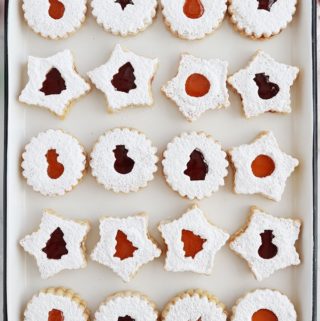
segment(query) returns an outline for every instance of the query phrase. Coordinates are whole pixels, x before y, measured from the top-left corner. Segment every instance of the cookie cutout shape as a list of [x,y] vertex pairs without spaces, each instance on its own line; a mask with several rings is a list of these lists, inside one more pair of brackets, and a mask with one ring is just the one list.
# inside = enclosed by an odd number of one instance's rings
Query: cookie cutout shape
[[212,137],[202,132],[193,132],[189,133],[184,133],[180,136],[175,138],[169,143],[165,152],[163,162],[162,160],[164,174],[167,182],[171,188],[179,193],[182,197],[186,197],[190,199],[200,199],[211,196],[213,192],[217,191],[219,187],[224,185],[224,178],[227,174],[227,169],[228,163],[226,159],[226,154],[221,148],[220,144],[214,141]]
[[297,0],[278,1],[270,0],[257,0],[249,1],[248,3],[241,0],[230,0],[228,10],[231,17],[231,21],[234,23],[236,28],[239,32],[255,39],[262,38],[269,38],[281,32],[291,21],[296,10]]
[[168,222],[160,222],[159,229],[167,246],[167,253],[165,265],[165,270],[174,272],[189,271],[199,273],[210,274],[213,268],[214,260],[216,254],[226,242],[229,237],[229,235],[219,228],[210,223],[206,218],[202,211],[196,206],[194,206],[178,219]]
[[39,135],[32,138],[28,145],[27,144],[22,155],[22,162],[21,166],[23,171],[22,174],[26,179],[28,185],[32,186],[34,190],[45,196],[50,196],[63,195],[74,188],[83,176],[86,164],[86,158],[83,147],[79,143],[76,138],[60,130],[51,130],[37,134]]
[[31,29],[36,33],[46,38],[56,39],[69,37],[68,36],[81,26],[84,21],[87,8],[86,5],[86,0],[65,1],[63,0],[23,0],[22,8],[24,12],[24,17]]
[[257,321],[261,320],[280,321],[297,321],[297,315],[294,306],[286,296],[282,294],[278,291],[267,289],[259,289],[245,295],[243,298],[239,299],[235,306],[232,309],[233,314],[231,318],[232,321],[239,321],[248,320]]
[[196,321],[200,320],[213,321],[227,321],[227,316],[224,304],[220,303],[218,299],[214,296],[206,291],[198,290],[189,290],[182,293],[173,298],[165,307],[162,313],[161,318],[162,321],[172,321],[185,320]]
[[95,17],[99,25],[102,25],[105,30],[117,35],[125,36],[130,35],[134,35],[146,29],[150,25],[151,25],[156,15],[157,1],[155,0],[94,0],[90,3],[93,9],[92,13]]
[[62,118],[66,115],[70,103],[81,96],[85,94],[90,90],[90,86],[79,76],[75,69],[74,65],[73,56],[69,50],[65,50],[47,58],[41,58],[29,56],[28,61],[28,74],[29,80],[19,97],[20,102],[45,108]]
[[56,321],[61,321],[65,320],[72,321],[89,321],[89,311],[85,302],[75,293],[72,290],[63,288],[48,288],[33,296],[29,302],[24,312],[24,321],[37,321],[41,320]]
[[235,192],[238,194],[261,194],[272,200],[280,201],[285,188],[285,184],[287,179],[298,165],[300,161],[281,151],[275,137],[272,132],[262,132],[255,140],[253,143],[234,148],[229,151],[235,170]]
[[193,121],[199,118],[201,114],[210,109],[214,109],[229,106],[228,92],[226,87],[227,71],[228,63],[217,59],[204,59],[195,57],[187,54],[183,54],[180,63],[178,73],[175,77],[162,87],[162,90],[166,96],[176,103],[182,113],[189,121]]
[[179,0],[175,1],[167,0],[161,0],[162,9],[164,20],[171,32],[175,34],[180,38],[191,40],[200,39],[211,33],[219,27],[224,17],[227,7],[227,0]]
[[136,192],[141,188],[147,186],[148,182],[154,178],[153,174],[156,172],[157,168],[156,164],[158,160],[156,153],[156,148],[152,146],[151,141],[143,134],[135,130],[126,128],[117,128],[107,132],[101,136],[95,145],[91,154],[91,160],[90,164],[92,169],[92,174],[97,180],[101,184],[108,190],[112,190],[115,192],[121,192],[128,193],[133,191]]
[[275,272],[292,265],[298,265],[300,262],[299,255],[294,247],[299,235],[301,223],[300,220],[274,217],[254,207],[251,210],[251,214],[247,224],[241,230],[231,237],[230,248],[246,260],[255,276],[260,281],[268,277]]
[[26,236],[20,241],[20,245],[24,248],[24,250],[35,257],[40,273],[42,278],[46,279],[66,269],[77,269],[86,267],[85,248],[85,239],[90,227],[87,221],[81,221],[67,220],[57,215],[54,211],[46,209],[44,210],[39,229],[35,232]]
[[91,255],[92,259],[110,268],[124,280],[122,281],[129,282],[141,266],[160,256],[161,252],[155,243],[149,237],[147,229],[147,216],[144,214],[134,216],[125,218],[115,218],[109,217],[101,219],[99,228],[100,232],[100,239]]
[[109,60],[103,65],[89,72],[88,75],[95,86],[105,94],[107,100],[108,110],[111,112],[118,111],[129,106],[136,106],[141,105],[150,106],[153,104],[153,100],[151,88],[151,83],[155,74],[158,63],[158,59],[152,59],[137,55],[131,51],[123,50],[120,45],[116,45]]
[[266,112],[291,113],[291,100],[290,89],[300,70],[296,67],[276,62],[273,58],[264,52],[259,50],[246,68],[240,70],[228,78],[228,82],[241,96],[245,116],[249,118]]

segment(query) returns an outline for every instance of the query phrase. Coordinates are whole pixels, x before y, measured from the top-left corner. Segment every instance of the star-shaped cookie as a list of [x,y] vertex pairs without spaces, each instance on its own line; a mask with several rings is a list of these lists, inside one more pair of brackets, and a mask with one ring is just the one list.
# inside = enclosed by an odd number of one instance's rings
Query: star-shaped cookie
[[183,54],[180,63],[177,75],[165,85],[161,88],[166,96],[175,102],[181,112],[189,121],[193,121],[199,118],[201,114],[210,109],[214,109],[229,106],[229,97],[226,85],[228,63],[217,59],[206,59],[198,58],[188,54]]
[[278,145],[276,138],[272,132],[262,132],[253,143],[239,146],[234,148],[229,151],[231,158],[235,168],[235,192],[239,194],[261,194],[275,201],[280,201],[284,190],[287,179],[298,165],[300,161],[281,151]]
[[213,268],[214,258],[216,254],[229,238],[229,235],[219,228],[210,223],[206,218],[201,209],[200,209],[195,205],[185,213],[178,219],[168,222],[160,222],[159,229],[163,237],[168,248],[165,265],[166,270],[175,272],[186,271],[190,271],[200,273],[210,274]]
[[230,244],[230,248],[245,259],[248,263],[257,280],[265,279],[278,270],[283,269],[292,265],[298,265],[300,262],[299,255],[295,248],[295,243],[298,238],[301,224],[300,220],[285,218],[278,218],[270,215],[255,207],[251,208],[251,215],[247,224],[231,238]]
[[111,112],[118,111],[129,106],[137,106],[142,105],[149,106],[153,104],[153,100],[151,88],[151,84],[157,68],[158,63],[158,59],[152,59],[141,56],[127,50],[123,50],[120,45],[116,45],[108,61],[101,66],[89,72],[88,75],[95,86],[105,94],[107,100],[108,110]]
[[129,282],[141,266],[160,256],[161,252],[155,243],[149,238],[147,227],[147,216],[144,214],[140,214],[135,216],[131,216],[126,218],[120,218],[106,217],[101,219],[99,228],[100,232],[100,239],[91,255],[92,259],[110,268],[124,280],[122,281]]
[[77,269],[86,267],[85,251],[85,247],[84,243],[90,227],[87,221],[76,221],[62,218],[56,214],[53,210],[46,209],[44,211],[38,231],[24,237],[20,242],[25,251],[34,256],[36,260],[42,278],[46,279],[65,269]]
[[290,89],[300,70],[296,67],[277,62],[269,55],[263,51],[259,50],[246,68],[240,70],[228,78],[228,82],[241,96],[245,116],[248,118],[267,112],[291,113],[291,102]]
[[29,80],[19,97],[19,101],[31,105],[36,105],[45,108],[49,110],[58,116],[64,117],[71,102],[88,92],[90,88],[89,84],[84,81],[75,70],[73,56],[69,50],[65,50],[47,58],[41,58],[29,56],[28,61],[28,74]]

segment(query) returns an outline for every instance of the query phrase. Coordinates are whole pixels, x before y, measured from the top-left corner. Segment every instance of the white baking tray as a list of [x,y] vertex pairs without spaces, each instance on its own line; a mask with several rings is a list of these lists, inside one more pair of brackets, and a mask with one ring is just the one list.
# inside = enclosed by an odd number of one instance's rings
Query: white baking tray
[[[313,284],[313,219],[316,213],[313,208],[313,139],[314,121],[312,39],[312,1],[299,1],[298,10],[291,25],[279,35],[268,41],[253,41],[236,33],[226,17],[220,30],[202,40],[190,42],[176,38],[166,29],[159,12],[154,24],[144,32],[134,37],[123,38],[110,35],[97,25],[89,10],[86,21],[80,30],[66,40],[54,41],[46,40],[35,34],[27,26],[22,17],[21,0],[8,2],[8,40],[7,133],[6,246],[6,313],[10,321],[20,320],[25,305],[34,293],[49,286],[67,286],[80,294],[88,303],[89,308],[94,312],[102,300],[112,292],[128,289],[142,291],[156,302],[159,310],[178,292],[190,288],[203,288],[215,294],[230,309],[239,297],[254,289],[268,287],[282,291],[292,300],[297,310],[300,320],[311,320],[316,308],[315,288]],[[244,260],[237,256],[226,246],[217,254],[212,276],[207,276],[190,273],[170,273],[163,270],[164,256],[143,267],[132,281],[126,284],[108,268],[89,260],[87,268],[63,272],[48,280],[41,280],[34,259],[24,252],[17,242],[26,234],[37,229],[43,208],[51,208],[70,218],[88,219],[93,224],[87,243],[89,254],[98,239],[98,220],[101,215],[125,216],[144,211],[149,214],[150,233],[164,246],[157,228],[158,222],[163,219],[179,217],[192,203],[182,198],[166,185],[160,165],[154,181],[146,188],[137,193],[126,195],[105,191],[88,172],[81,183],[70,193],[62,197],[48,198],[34,192],[22,178],[20,168],[20,156],[25,144],[37,133],[50,128],[66,130],[76,136],[89,152],[101,133],[116,126],[126,126],[136,128],[146,133],[158,148],[158,154],[161,155],[167,143],[175,136],[184,131],[201,130],[213,135],[225,149],[252,141],[261,130],[273,130],[282,149],[298,158],[302,164],[289,179],[281,202],[277,203],[258,196],[234,195],[232,186],[233,174],[230,168],[225,187],[211,197],[198,203],[212,221],[231,234],[245,223],[251,205],[255,205],[276,216],[297,217],[303,220],[303,229],[297,245],[303,263],[278,272],[263,282],[256,281]],[[250,120],[244,119],[239,96],[230,91],[231,105],[228,109],[206,112],[199,121],[189,124],[174,105],[160,91],[160,86],[176,74],[181,52],[186,52],[205,58],[220,58],[229,62],[229,74],[245,66],[257,49],[265,50],[277,60],[300,67],[300,75],[293,88],[292,99],[293,112],[289,115],[266,114]],[[117,42],[141,55],[160,58],[160,65],[153,84],[155,104],[152,108],[127,109],[115,114],[107,114],[104,95],[95,89],[75,104],[65,120],[61,121],[45,110],[20,104],[16,99],[27,81],[26,64],[28,55],[46,57],[68,47],[74,54],[77,68],[81,75],[106,61]]]

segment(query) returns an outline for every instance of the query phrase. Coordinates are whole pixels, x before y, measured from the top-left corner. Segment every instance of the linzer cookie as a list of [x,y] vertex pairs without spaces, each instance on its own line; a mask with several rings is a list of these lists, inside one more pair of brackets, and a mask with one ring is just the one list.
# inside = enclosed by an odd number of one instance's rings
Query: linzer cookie
[[64,219],[51,210],[44,210],[39,229],[35,232],[24,237],[20,242],[25,251],[34,256],[36,260],[42,278],[48,278],[58,273],[63,270],[84,268],[86,266],[85,249],[85,243],[86,236],[90,228],[88,222],[84,221],[77,221]]
[[299,255],[295,248],[295,243],[298,238],[301,224],[300,220],[287,218],[277,218],[265,213],[254,206],[251,210],[251,215],[246,225],[241,230],[231,237],[230,244],[230,248],[246,260],[255,276],[260,281],[268,277],[276,271],[292,265],[298,265],[300,262]]
[[236,29],[243,34],[254,39],[265,38],[269,38],[281,32],[291,22],[296,9],[297,0],[288,0],[284,1],[280,0],[252,0],[248,1],[238,0],[229,0],[229,5],[228,10],[231,17],[231,21],[235,24]]
[[86,165],[86,158],[83,147],[79,143],[76,138],[60,130],[51,130],[37,134],[39,135],[32,138],[30,142],[26,145],[24,152],[22,154],[22,174],[26,179],[28,185],[32,186],[34,190],[46,196],[50,196],[63,195],[74,188],[83,176]]
[[173,190],[178,192],[182,197],[186,197],[191,200],[196,199],[200,199],[211,196],[213,192],[218,191],[219,187],[224,185],[224,178],[227,174],[227,169],[228,163],[226,159],[226,154],[222,149],[220,144],[215,141],[212,137],[202,132],[181,133],[181,136],[175,138],[169,143],[165,152],[163,162],[162,160],[164,174],[167,182]]
[[229,151],[235,170],[235,178],[234,182],[235,186],[235,192],[239,194],[261,194],[275,201],[280,201],[285,188],[286,181],[287,179],[298,165],[300,161],[281,151],[279,147],[276,139],[272,132],[262,132],[255,140],[253,143],[239,146],[234,148]]
[[227,7],[227,0],[179,0],[175,1],[169,0],[161,0],[162,10],[163,16],[166,24],[172,32],[181,38],[191,40],[200,39],[211,33],[219,27],[224,17]]
[[106,31],[109,31],[116,35],[120,34],[121,36],[134,35],[146,29],[152,22],[156,15],[157,1],[155,0],[93,0],[91,3],[92,9],[92,13],[95,17],[98,23],[103,26]]
[[228,78],[228,83],[241,95],[245,116],[249,118],[266,112],[291,113],[291,99],[290,90],[300,70],[296,67],[276,62],[273,58],[264,52],[259,50],[246,68],[240,70]]
[[52,321],[89,321],[89,311],[87,308],[86,302],[81,299],[78,295],[71,290],[59,287],[61,288],[50,288],[43,290],[36,295],[34,295],[27,305],[23,317],[23,321],[37,321],[41,320]]
[[189,121],[193,121],[199,118],[201,114],[210,109],[215,109],[229,106],[228,92],[226,87],[227,71],[228,63],[217,59],[204,59],[195,57],[187,54],[183,54],[180,63],[178,73],[175,77],[162,87],[162,89],[166,96],[175,102],[181,112]]
[[135,192],[144,187],[152,180],[157,169],[156,164],[158,160],[156,153],[156,148],[152,146],[151,141],[143,134],[135,130],[126,128],[117,128],[107,132],[99,138],[98,142],[96,143],[90,156],[91,158],[90,164],[92,169],[92,174],[97,180],[101,184],[108,190],[112,190],[115,192],[121,192],[128,193],[133,191]]
[[73,58],[71,53],[69,50],[65,50],[47,58],[41,58],[29,56],[28,61],[28,75],[29,79],[27,84],[19,96],[19,101],[31,105],[35,105],[47,109],[60,117],[64,117],[71,102],[88,92],[90,90],[90,86],[83,80],[75,70]]
[[149,238],[147,227],[147,216],[143,214],[138,215],[125,218],[120,218],[106,217],[101,219],[99,228],[100,232],[100,239],[91,255],[92,259],[110,268],[126,282],[129,282],[141,266],[160,256],[161,252],[155,243]]
[[120,45],[116,45],[108,61],[101,66],[89,72],[88,75],[95,86],[105,94],[107,100],[108,110],[111,112],[118,111],[129,106],[138,106],[140,105],[149,106],[153,104],[153,100],[151,88],[151,84],[157,68],[158,63],[158,59],[152,59],[140,56],[130,51],[123,50]]
[[208,221],[203,213],[197,206],[194,206],[190,209],[179,218],[170,222],[165,221],[160,223],[159,228],[167,246],[167,253],[165,265],[165,270],[175,272],[190,271],[198,273],[210,274],[212,272],[215,255],[226,242],[229,237],[229,235],[219,228],[215,226]]

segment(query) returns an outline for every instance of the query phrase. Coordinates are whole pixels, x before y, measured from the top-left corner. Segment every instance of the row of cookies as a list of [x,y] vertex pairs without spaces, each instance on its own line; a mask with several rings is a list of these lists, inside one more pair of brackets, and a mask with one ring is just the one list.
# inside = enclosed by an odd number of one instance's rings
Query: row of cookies
[[[299,72],[297,67],[279,63],[263,51],[258,51],[246,68],[240,70],[228,78],[228,62],[217,59],[206,59],[195,57],[189,54],[183,54],[180,63],[177,75],[161,88],[164,94],[176,104],[183,115],[190,121],[197,120],[205,111],[230,106],[227,87],[227,83],[239,93],[242,99],[245,116],[249,118],[266,112],[291,113],[290,89]],[[129,106],[151,106],[153,102],[151,84],[156,72],[158,60],[144,57],[123,49],[120,45],[116,45],[108,61],[104,64],[87,73],[92,83],[105,95],[109,111],[114,112]],[[72,54],[68,49],[47,58],[39,58],[30,56],[28,60],[28,72],[29,80],[19,97],[19,101],[26,104],[39,106],[47,109],[60,117],[64,117],[72,101],[89,92],[90,86],[75,70]]]
[[[187,271],[208,275],[212,273],[215,255],[228,242],[232,250],[246,260],[256,279],[260,281],[268,277],[278,270],[300,263],[299,255],[295,248],[295,243],[299,236],[301,221],[296,219],[274,217],[253,206],[246,224],[232,236],[210,223],[199,206],[195,205],[178,218],[171,221],[162,221],[158,227],[164,240],[166,249],[165,270],[173,272],[183,272]],[[90,255],[91,259],[111,269],[125,282],[129,282],[141,266],[153,260],[161,255],[161,251],[157,244],[148,234],[147,215],[143,213],[125,218],[113,217],[104,217],[100,219],[99,232],[100,238]],[[44,210],[39,229],[23,238],[20,243],[24,250],[35,257],[42,278],[48,278],[63,270],[84,268],[86,264],[86,253],[85,241],[91,225],[86,221],[78,221],[66,219],[59,216],[51,210]]]
[[[218,28],[223,20],[229,4],[229,13],[237,31],[255,39],[262,38],[269,38],[283,30],[292,19],[296,9],[297,0],[278,1],[274,0],[249,0],[245,2],[239,0],[214,0],[179,0],[175,1],[169,0],[161,0],[162,11],[165,23],[173,34],[181,38],[191,40],[200,39],[211,33]],[[22,7],[25,19],[33,31],[47,38],[56,39],[67,37],[70,33],[74,33],[84,22],[87,9],[87,0],[75,0],[71,2],[63,0],[23,0]],[[96,18],[98,24],[111,33],[122,36],[133,35],[146,29],[154,20],[158,4],[157,0],[91,0],[92,15]]]

